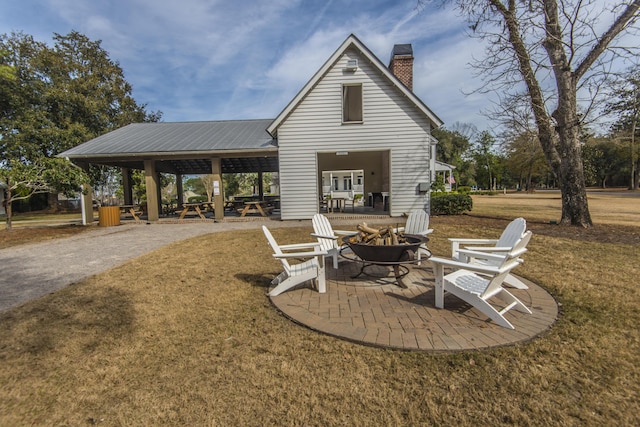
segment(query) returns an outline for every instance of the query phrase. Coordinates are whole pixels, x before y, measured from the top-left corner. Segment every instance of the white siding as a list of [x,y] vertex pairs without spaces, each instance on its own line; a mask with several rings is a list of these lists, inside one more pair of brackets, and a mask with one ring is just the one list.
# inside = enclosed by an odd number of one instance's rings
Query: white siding
[[[397,216],[428,204],[428,195],[418,193],[417,187],[420,182],[430,182],[429,160],[430,154],[430,120],[379,72],[357,49],[347,51],[309,93],[284,121],[278,130],[280,173],[281,219],[308,219],[318,211],[317,152],[354,151],[390,151],[390,215]],[[363,87],[363,124],[342,124],[342,83],[361,83]],[[347,59],[358,59],[358,69],[354,72],[345,71]]]

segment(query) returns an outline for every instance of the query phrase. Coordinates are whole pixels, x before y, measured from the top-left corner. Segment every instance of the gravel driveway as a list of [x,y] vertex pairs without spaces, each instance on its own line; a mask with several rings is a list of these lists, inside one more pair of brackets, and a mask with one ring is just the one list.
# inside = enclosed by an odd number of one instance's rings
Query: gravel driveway
[[35,244],[28,244],[0,250],[0,313],[31,300],[35,299],[91,276],[105,271],[124,263],[128,260],[173,242],[200,235],[222,231],[259,228],[264,224],[271,228],[310,225],[310,221],[249,221],[220,223],[206,222],[175,224],[152,224],[146,225],[128,224],[112,227],[97,227],[93,230],[67,238],[57,239]]

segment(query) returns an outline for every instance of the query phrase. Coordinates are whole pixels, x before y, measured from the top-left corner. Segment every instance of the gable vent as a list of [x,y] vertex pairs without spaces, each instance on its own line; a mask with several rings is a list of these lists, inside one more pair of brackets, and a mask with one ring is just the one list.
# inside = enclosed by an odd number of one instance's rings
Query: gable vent
[[346,70],[351,71],[356,71],[358,67],[358,60],[356,59],[349,59],[347,62]]

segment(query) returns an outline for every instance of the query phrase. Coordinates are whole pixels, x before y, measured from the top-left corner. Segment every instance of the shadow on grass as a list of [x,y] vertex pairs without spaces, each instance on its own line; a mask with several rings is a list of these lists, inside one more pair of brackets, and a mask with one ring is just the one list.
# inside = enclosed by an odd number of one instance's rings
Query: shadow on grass
[[277,274],[278,273],[269,273],[255,274],[243,273],[239,273],[234,276],[238,279],[255,287],[263,288],[267,292],[270,286],[270,283]]
[[63,291],[25,305],[23,310],[15,310],[0,316],[2,334],[5,342],[12,342],[22,351],[37,355],[43,355],[74,342],[80,352],[93,352],[105,343],[119,339],[123,336],[131,333],[135,316],[134,309],[131,303],[131,297],[128,292],[114,287],[98,288],[92,287],[91,291],[81,290],[72,286]]

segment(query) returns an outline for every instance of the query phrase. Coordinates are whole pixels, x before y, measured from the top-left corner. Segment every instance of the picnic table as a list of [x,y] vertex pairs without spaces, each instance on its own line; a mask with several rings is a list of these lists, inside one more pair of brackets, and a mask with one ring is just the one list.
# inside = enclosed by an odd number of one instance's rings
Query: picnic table
[[140,216],[142,212],[140,205],[131,204],[129,205],[120,205],[119,207],[121,211],[121,214],[127,215],[131,215],[131,217],[137,222],[141,221],[140,220]]
[[264,217],[268,216],[268,214],[273,208],[267,206],[266,202],[260,201],[249,201],[244,203],[244,208],[240,212],[240,216],[243,217],[249,213],[257,213]]
[[211,203],[207,202],[202,202],[200,203],[186,203],[182,205],[183,209],[180,214],[179,219],[182,220],[186,216],[189,211],[193,211],[202,219],[207,219],[202,211],[202,208],[206,209],[206,207]]

